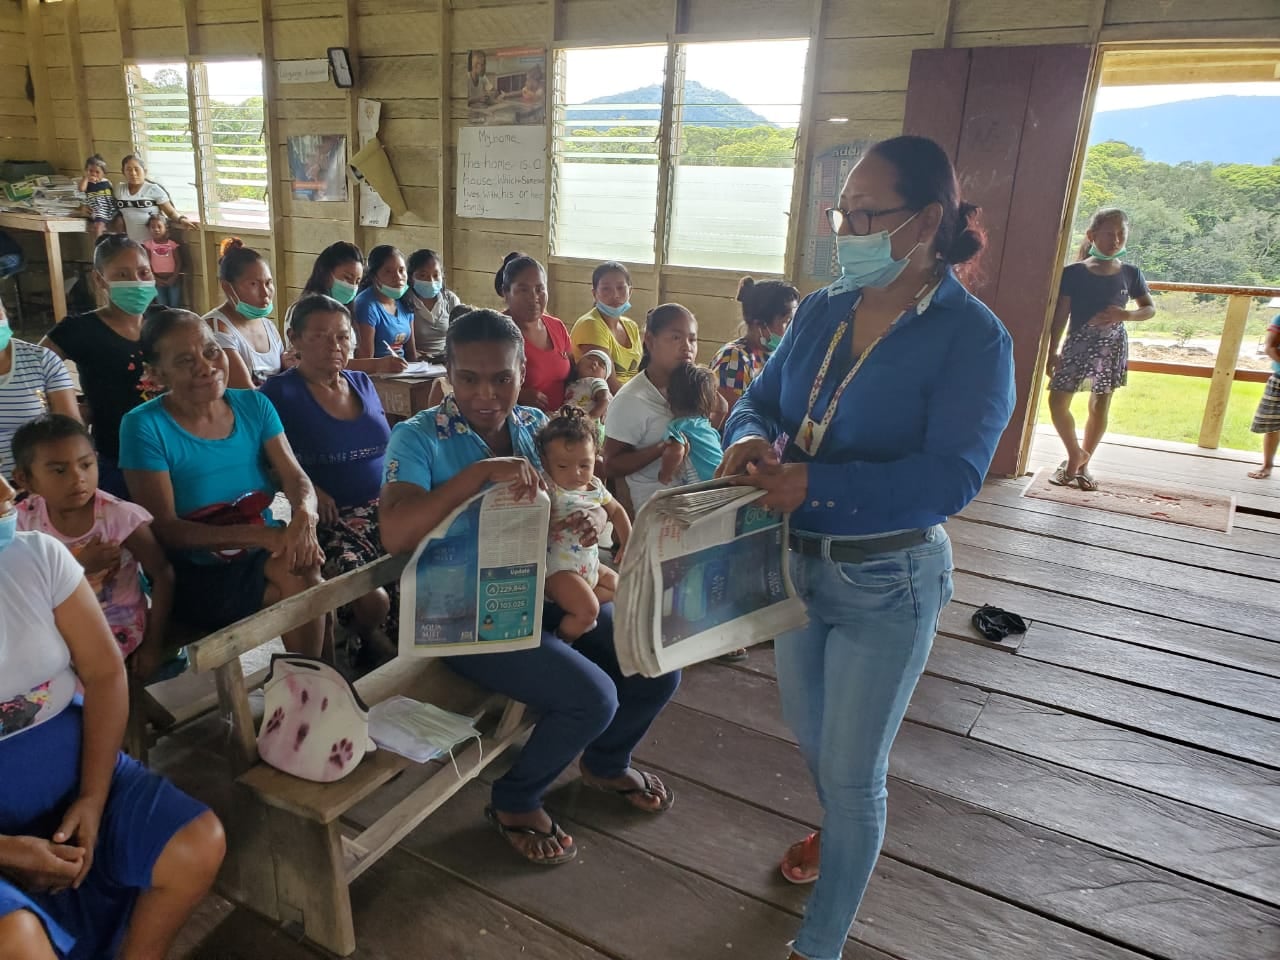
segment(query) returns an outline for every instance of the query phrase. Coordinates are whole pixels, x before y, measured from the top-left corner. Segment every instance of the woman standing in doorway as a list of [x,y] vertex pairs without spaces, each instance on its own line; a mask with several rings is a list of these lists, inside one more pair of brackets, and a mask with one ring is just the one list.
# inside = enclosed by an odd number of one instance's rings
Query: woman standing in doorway
[[624,315],[630,310],[631,280],[629,272],[623,263],[608,261],[598,265],[592,273],[592,287],[596,305],[575,323],[572,332],[572,340],[577,361],[593,349],[603,351],[612,361],[613,371],[608,380],[610,391],[615,394],[638,373],[643,351],[640,332],[636,323]]
[[730,411],[780,343],[795,314],[799,299],[798,289],[786,282],[773,280],[760,282],[746,276],[740,283],[736,299],[740,303],[743,320],[743,335],[722,347],[710,364],[710,369],[717,375],[719,392],[726,402]]
[[274,307],[274,282],[269,268],[259,252],[245,246],[239,238],[231,237],[221,240],[218,273],[220,286],[225,296],[224,302],[204,316],[214,331],[215,338],[228,356],[228,387],[251,388],[259,386],[268,378],[280,372],[285,363],[283,342],[274,324],[268,318]]
[[116,197],[128,236],[140,244],[148,240],[150,236],[148,225],[151,216],[158,210],[180,229],[186,229],[192,225],[187,217],[176,210],[167,191],[163,186],[147,178],[145,166],[139,156],[130,154],[122,160],[122,171],[125,178],[116,191]]
[[[1050,379],[1050,409],[1054,425],[1068,453],[1049,481],[1057,486],[1076,486],[1088,492],[1098,487],[1087,465],[1106,432],[1111,400],[1115,390],[1125,385],[1127,377],[1128,341],[1125,322],[1149,320],[1156,312],[1141,269],[1122,262],[1129,225],[1127,216],[1121,209],[1100,209],[1092,218],[1077,262],[1065,268],[1052,324],[1046,372]],[[1078,440],[1070,407],[1073,394],[1089,386],[1091,393],[1083,442]],[[1059,356],[1058,345],[1069,319],[1069,333]],[[1138,304],[1135,310],[1126,309],[1130,299]]]
[[125,414],[149,398],[140,343],[143,315],[156,297],[156,285],[147,254],[142,245],[123,234],[105,234],[98,240],[94,253],[93,283],[107,304],[89,313],[67,317],[48,331],[41,343],[64,359],[75,362],[90,415],[92,435],[99,458],[99,488],[119,498],[129,499],[128,491],[118,465],[120,424]]
[[535,258],[513,251],[507,255],[495,278],[495,289],[506,303],[506,314],[513,319],[524,337],[526,372],[519,402],[548,412],[558,410],[564,403],[567,382],[570,377],[572,344],[567,329],[560,319],[545,313],[548,295],[546,271]]
[[877,858],[885,831],[888,755],[930,650],[941,611],[951,597],[952,549],[941,524],[976,495],[1011,414],[1014,398],[1011,339],[997,318],[962,286],[951,269],[976,257],[983,242],[974,207],[960,201],[955,173],[943,149],[927,138],[905,136],[878,143],[852,170],[830,218],[843,275],[828,288],[806,297],[778,350],[738,402],[726,425],[727,450],[720,474],[767,491],[759,505],[790,514],[791,575],[809,613],[809,624],[776,640],[777,673],[783,711],[814,778],[824,810],[822,829],[788,849],[780,866],[786,880],[815,883],[791,960],[838,960]]

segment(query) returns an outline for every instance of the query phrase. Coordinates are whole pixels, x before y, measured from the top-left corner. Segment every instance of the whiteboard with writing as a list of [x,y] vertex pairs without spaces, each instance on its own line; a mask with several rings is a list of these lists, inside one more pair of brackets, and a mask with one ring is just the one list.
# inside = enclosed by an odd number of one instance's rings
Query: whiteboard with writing
[[526,220],[544,219],[547,172],[545,127],[540,126],[471,126],[458,129],[456,215],[460,217]]

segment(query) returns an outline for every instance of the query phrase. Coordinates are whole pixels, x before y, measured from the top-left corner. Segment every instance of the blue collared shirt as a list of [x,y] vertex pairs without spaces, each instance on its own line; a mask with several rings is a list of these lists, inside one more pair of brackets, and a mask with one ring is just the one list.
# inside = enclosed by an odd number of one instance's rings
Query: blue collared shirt
[[[386,451],[384,483],[408,482],[427,490],[435,489],[472,464],[493,456],[487,444],[471,428],[459,411],[453,396],[449,395],[441,405],[423,411],[394,427]],[[547,421],[546,414],[535,408],[516,406],[507,418],[514,455],[523,457],[540,468],[535,439],[537,432]]]
[[[791,515],[791,529],[826,536],[861,536],[931,526],[960,511],[978,493],[1014,406],[1012,339],[999,320],[948,272],[921,311],[904,314],[869,356],[842,396],[816,457],[809,462],[806,502]],[[782,342],[734,408],[724,428],[725,446],[748,435],[775,441],[781,435],[795,436],[807,413],[811,391],[833,336],[860,296],[860,290],[831,295],[824,289],[805,298]],[[853,365],[851,328],[844,334],[818,395],[812,416],[820,420],[840,382]]]

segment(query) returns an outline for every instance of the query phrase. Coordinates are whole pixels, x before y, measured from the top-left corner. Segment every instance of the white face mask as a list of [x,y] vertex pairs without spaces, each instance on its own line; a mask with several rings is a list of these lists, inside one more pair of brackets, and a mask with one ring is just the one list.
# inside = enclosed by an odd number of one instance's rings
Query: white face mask
[[370,713],[370,733],[374,740],[385,748],[419,762],[425,762],[447,754],[454,763],[455,771],[462,776],[453,754],[458,745],[472,739],[482,741],[473,719],[441,709],[433,704],[396,696],[374,706]]

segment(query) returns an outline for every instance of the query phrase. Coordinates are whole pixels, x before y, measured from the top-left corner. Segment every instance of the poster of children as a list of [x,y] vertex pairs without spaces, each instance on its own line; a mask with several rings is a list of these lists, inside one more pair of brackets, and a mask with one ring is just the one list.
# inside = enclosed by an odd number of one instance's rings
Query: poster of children
[[535,125],[544,123],[546,115],[546,51],[541,48],[511,48],[486,51],[474,49],[467,54],[469,125]]
[[346,137],[337,133],[288,136],[288,157],[293,184],[292,193],[294,199],[310,201],[347,201]]

